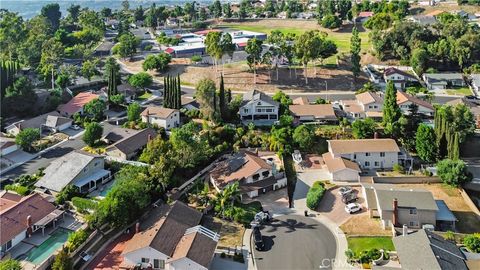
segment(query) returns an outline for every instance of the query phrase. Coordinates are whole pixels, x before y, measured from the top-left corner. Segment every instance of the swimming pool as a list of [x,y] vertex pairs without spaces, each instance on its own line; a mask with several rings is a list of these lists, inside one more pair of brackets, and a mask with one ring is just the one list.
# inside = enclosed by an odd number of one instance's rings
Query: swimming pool
[[24,260],[31,262],[36,265],[41,263],[49,257],[60,247],[67,241],[69,235],[72,231],[65,229],[61,229],[59,228],[45,241],[40,245],[36,247],[31,250],[26,254],[26,258]]
[[99,196],[104,198],[105,196],[106,198],[107,193],[113,188],[113,184],[110,184],[110,185],[104,188],[99,194],[100,194]]

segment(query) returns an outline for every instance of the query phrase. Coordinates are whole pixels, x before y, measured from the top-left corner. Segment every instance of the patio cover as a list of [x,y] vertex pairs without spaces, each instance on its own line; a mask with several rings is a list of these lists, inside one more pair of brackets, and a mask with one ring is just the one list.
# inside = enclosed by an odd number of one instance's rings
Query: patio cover
[[44,217],[34,224],[35,226],[39,226],[43,227],[47,225],[51,222],[56,219],[64,213],[64,210],[59,209],[55,209],[55,210]]
[[79,180],[75,182],[75,185],[80,188],[86,184],[90,183],[89,182],[98,180],[110,174],[110,171],[102,169],[98,171],[93,174]]
[[454,222],[458,220],[450,210],[443,200],[437,200],[435,201],[437,205],[439,210],[437,211],[436,218],[437,221],[449,221]]

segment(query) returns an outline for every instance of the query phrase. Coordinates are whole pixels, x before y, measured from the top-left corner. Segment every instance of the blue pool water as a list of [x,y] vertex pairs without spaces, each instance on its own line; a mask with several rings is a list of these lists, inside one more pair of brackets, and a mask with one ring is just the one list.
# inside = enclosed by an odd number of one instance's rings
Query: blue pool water
[[68,238],[68,236],[72,231],[64,229],[57,229],[45,242],[29,251],[26,255],[26,257],[24,260],[31,262],[36,265],[40,264],[45,260],[66,242]]

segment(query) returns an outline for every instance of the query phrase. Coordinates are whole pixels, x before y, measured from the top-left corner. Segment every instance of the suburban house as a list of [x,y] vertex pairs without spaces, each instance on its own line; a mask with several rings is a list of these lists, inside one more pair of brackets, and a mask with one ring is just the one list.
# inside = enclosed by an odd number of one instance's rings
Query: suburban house
[[182,108],[188,111],[193,110],[198,110],[200,109],[200,105],[196,100],[196,99],[191,98],[187,98],[182,96],[181,98],[181,102]]
[[104,140],[111,144],[105,150],[105,154],[109,157],[115,160],[122,161],[128,160],[138,155],[151,139],[155,138],[158,134],[153,128],[147,128],[142,130],[119,129],[115,129],[104,137]]
[[407,18],[406,20],[412,22],[419,24],[423,26],[430,26],[435,24],[438,22],[436,18],[432,16],[420,15],[415,15]]
[[63,218],[64,211],[58,209],[46,199],[36,192],[32,194],[24,197],[8,191],[2,191],[0,194],[0,240],[1,244],[0,251],[0,258],[3,258],[8,252],[8,251],[40,229],[44,233],[45,226],[51,226],[55,227],[58,220]]
[[385,69],[384,74],[384,78],[385,82],[392,81],[397,89],[401,89],[404,90],[408,85],[413,83],[418,82],[418,79],[413,75],[405,71],[392,67]]
[[275,101],[269,96],[264,93],[257,90],[253,90],[248,92],[243,95],[243,100],[239,109],[240,119],[246,124],[252,122],[256,125],[270,125],[278,120],[279,108],[279,103]]
[[148,106],[141,114],[142,122],[147,123],[153,125],[157,125],[167,130],[180,126],[180,114],[179,110],[161,107],[155,106]]
[[466,85],[465,84],[462,73],[435,73],[431,74],[425,73],[423,75],[423,79],[425,82],[429,90],[437,90],[446,89],[454,87],[463,87]]
[[287,184],[284,173],[279,172],[278,157],[272,152],[267,152],[264,154],[259,154],[246,150],[242,150],[230,156],[225,160],[218,162],[210,171],[210,180],[217,191],[221,191],[225,186],[235,183],[239,183],[239,188],[242,194],[252,198],[256,197],[269,191],[276,190],[283,187]]
[[218,234],[200,225],[203,214],[189,207],[182,202],[176,201],[172,206],[166,205],[162,205],[153,209],[143,224],[137,224],[135,235],[125,244],[125,248],[122,253],[123,261],[120,266],[121,269],[131,269],[140,264],[143,269],[197,270],[207,270],[213,258],[214,254],[219,238]]
[[363,12],[359,12],[356,18],[354,19],[358,22],[364,23],[366,21],[375,14],[373,13],[375,12],[367,11],[361,11]]
[[341,107],[346,114],[348,119],[365,119],[363,118],[381,119],[383,114],[382,115],[383,105],[383,98],[378,94],[374,92],[366,92],[355,95],[356,100],[341,100],[340,103]]
[[363,169],[388,169],[399,163],[400,149],[394,139],[385,139],[368,139],[346,140],[327,140],[328,146],[328,155],[330,155],[332,159],[339,158],[343,158],[356,163]]
[[44,131],[55,132],[59,132],[64,130],[70,128],[72,124],[72,120],[68,118],[61,116],[57,111],[52,111],[27,120],[21,120],[10,125],[5,128],[6,132],[10,134],[15,136],[24,129],[29,128],[33,128],[38,129],[42,132]]
[[[117,92],[118,94],[122,94],[125,98],[125,102],[130,103],[134,101],[137,97],[138,92],[136,88],[127,83],[121,83],[123,84],[117,85]],[[108,89],[107,87],[103,87],[100,91],[96,92],[100,97],[103,100],[107,101],[108,99]]]
[[468,107],[474,116],[477,129],[478,128],[480,128],[480,100],[468,99],[465,97],[462,98],[460,98],[452,100],[447,102],[446,105],[455,106],[459,104],[462,104]]
[[480,96],[480,74],[472,74],[471,76],[470,74],[471,82],[471,88],[476,96]]
[[465,259],[465,256],[458,246],[454,243],[446,240],[433,232],[424,229],[408,234],[403,234],[392,239],[402,269],[426,269],[435,270],[456,269],[460,270],[475,269],[475,267],[469,267],[469,261]]
[[300,123],[308,122],[325,123],[337,123],[338,121],[337,117],[334,111],[332,104],[307,104],[303,105],[290,105],[289,109],[293,116],[294,116],[295,122]]
[[385,229],[393,226],[398,227],[405,225],[409,228],[418,229],[425,225],[430,225],[434,226],[438,229],[455,229],[456,218],[443,201],[440,200],[436,201],[430,191],[422,189],[416,189],[400,188],[390,184],[362,184],[362,190],[370,217],[380,218],[382,227]]
[[329,180],[336,181],[350,181],[355,182],[359,181],[359,174],[361,173],[361,169],[357,163],[342,157],[338,157],[334,158],[331,154],[327,152],[322,155],[322,165],[325,166],[328,171],[330,178]]
[[292,100],[292,105],[307,105],[311,104],[307,97],[299,97]]
[[2,157],[17,150],[18,150],[18,146],[15,142],[15,139],[13,138],[7,137],[2,133],[0,133],[0,145],[1,155]]
[[104,169],[104,157],[79,150],[75,150],[53,161],[44,171],[44,175],[35,185],[39,191],[54,195],[60,192],[66,185],[73,185],[78,187],[80,193],[87,193],[93,191],[103,184],[111,180],[111,172]]
[[418,113],[428,116],[433,116],[434,112],[434,109],[433,105],[426,101],[409,94],[406,93],[402,91],[398,90],[397,93],[397,103],[402,113],[408,115],[410,112],[410,108],[411,104],[415,104],[418,108]]
[[83,114],[84,110],[84,106],[89,102],[95,99],[100,98],[100,96],[91,92],[81,92],[70,100],[69,102],[65,104],[59,105],[57,109],[61,115],[67,117],[71,117],[76,113],[78,113]]

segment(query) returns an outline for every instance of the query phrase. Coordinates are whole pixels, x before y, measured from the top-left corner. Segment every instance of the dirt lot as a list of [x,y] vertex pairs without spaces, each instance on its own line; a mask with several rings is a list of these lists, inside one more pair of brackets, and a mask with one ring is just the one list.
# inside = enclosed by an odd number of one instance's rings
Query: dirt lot
[[245,229],[241,224],[234,222],[230,222],[214,217],[205,216],[203,222],[202,220],[203,225],[207,227],[220,234],[220,239],[218,243],[218,248],[231,248],[241,246],[243,245],[243,236]]
[[357,235],[366,236],[391,236],[391,230],[383,230],[380,223],[379,219],[370,218],[367,212],[362,214],[354,216],[344,223],[340,227],[345,234],[349,236],[359,236]]
[[445,186],[441,184],[401,184],[400,187],[406,187],[414,189],[426,189],[430,191],[433,195],[436,200],[444,200],[447,205],[459,221],[456,224],[456,228],[459,232],[464,233],[468,233],[479,232],[480,228],[480,221],[476,214],[472,212],[468,205],[467,205],[457,189]]

